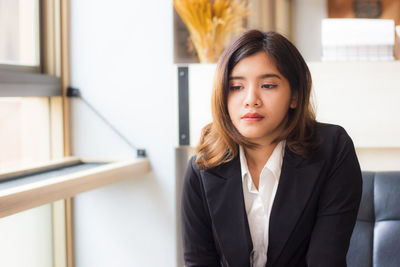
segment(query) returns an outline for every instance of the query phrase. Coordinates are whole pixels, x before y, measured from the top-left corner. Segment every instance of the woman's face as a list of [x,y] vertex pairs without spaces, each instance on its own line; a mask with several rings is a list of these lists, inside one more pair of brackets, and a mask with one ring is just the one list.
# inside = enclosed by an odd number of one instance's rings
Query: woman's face
[[228,111],[233,124],[240,133],[250,141],[259,144],[268,144],[278,137],[284,126],[289,108],[296,108],[296,98],[292,97],[289,82],[278,70],[272,59],[264,52],[258,52],[258,53],[242,59],[234,67],[229,78],[229,91],[227,101]]

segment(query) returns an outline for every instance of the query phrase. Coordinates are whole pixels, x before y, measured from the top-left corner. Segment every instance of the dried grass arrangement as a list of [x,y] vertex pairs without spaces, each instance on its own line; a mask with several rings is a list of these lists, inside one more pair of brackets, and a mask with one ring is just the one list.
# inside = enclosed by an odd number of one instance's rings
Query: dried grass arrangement
[[173,0],[173,4],[177,12],[185,24],[189,31],[191,40],[195,48],[201,63],[212,63],[216,62],[226,46],[236,34],[244,30],[242,26],[243,19],[247,17],[249,13],[248,5],[246,0]]

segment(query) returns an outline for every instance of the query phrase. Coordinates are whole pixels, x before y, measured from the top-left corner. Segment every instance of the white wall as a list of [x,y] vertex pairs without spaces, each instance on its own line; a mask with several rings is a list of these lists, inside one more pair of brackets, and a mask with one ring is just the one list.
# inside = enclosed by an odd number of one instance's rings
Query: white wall
[[292,2],[294,11],[293,14],[293,40],[296,46],[307,61],[320,61],[322,55],[321,32],[321,19],[326,18],[327,16],[327,1],[319,0],[293,0]]
[[[313,98],[316,109],[318,121],[342,125],[352,138],[355,145],[362,170],[380,171],[399,170],[400,152],[400,126],[397,122],[400,109],[398,102],[400,95],[398,88],[400,78],[397,74],[400,70],[400,62],[314,62],[308,63],[313,79]],[[215,65],[189,64],[190,131],[191,146],[195,146],[199,140],[200,132],[204,125],[211,121],[210,100],[213,77],[215,70]]]
[[[159,0],[147,1],[130,0],[100,1],[87,1],[71,0],[71,80],[71,85],[80,89],[84,97],[124,134],[133,144],[146,149],[153,169],[151,174],[85,193],[75,197],[75,231],[76,267],[94,266],[98,267],[121,266],[176,266],[176,258],[174,148],[175,143],[174,116],[173,58],[172,1]],[[135,156],[134,152],[79,100],[73,100],[71,105],[72,121],[72,147],[74,155],[88,157],[106,157]]]

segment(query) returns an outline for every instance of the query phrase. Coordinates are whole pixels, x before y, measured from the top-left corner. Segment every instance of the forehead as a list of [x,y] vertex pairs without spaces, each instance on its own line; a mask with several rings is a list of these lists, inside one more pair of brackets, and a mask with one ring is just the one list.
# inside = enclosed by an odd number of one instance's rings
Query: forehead
[[257,76],[265,74],[274,74],[282,76],[278,69],[274,59],[265,52],[261,51],[246,57],[242,58],[233,68],[230,74],[230,77],[235,76]]

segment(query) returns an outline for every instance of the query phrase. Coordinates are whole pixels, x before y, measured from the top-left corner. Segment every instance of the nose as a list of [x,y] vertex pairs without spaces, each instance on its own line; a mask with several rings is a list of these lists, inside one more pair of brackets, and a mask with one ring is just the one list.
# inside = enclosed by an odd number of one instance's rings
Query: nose
[[259,98],[259,93],[256,86],[251,85],[246,92],[245,101],[244,103],[246,107],[260,107],[262,103],[260,97]]

